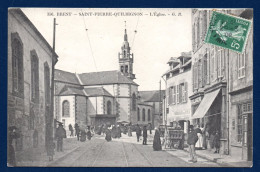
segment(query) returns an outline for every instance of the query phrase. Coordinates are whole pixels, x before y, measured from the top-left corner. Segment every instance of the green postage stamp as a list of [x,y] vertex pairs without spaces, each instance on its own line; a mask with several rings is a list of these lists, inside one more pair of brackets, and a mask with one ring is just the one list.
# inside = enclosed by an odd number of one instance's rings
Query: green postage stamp
[[227,48],[240,53],[243,53],[246,43],[247,39],[251,26],[251,21],[237,17],[213,11],[210,23],[205,40],[206,44],[207,43],[213,44],[224,48]]

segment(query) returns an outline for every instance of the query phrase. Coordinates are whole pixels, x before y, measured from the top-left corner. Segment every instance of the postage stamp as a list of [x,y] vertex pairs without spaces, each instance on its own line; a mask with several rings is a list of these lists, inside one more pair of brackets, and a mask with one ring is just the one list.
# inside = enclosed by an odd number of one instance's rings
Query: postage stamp
[[213,12],[210,23],[205,40],[206,44],[207,43],[213,44],[224,48],[227,48],[240,53],[243,53],[248,35],[251,27],[251,21],[237,17],[213,11]]

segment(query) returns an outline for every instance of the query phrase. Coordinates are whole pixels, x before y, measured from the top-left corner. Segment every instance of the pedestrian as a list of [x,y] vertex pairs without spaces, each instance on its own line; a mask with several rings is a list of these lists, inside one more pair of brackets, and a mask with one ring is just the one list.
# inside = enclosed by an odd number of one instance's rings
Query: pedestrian
[[115,125],[112,126],[111,134],[112,138],[117,138],[117,130]]
[[86,134],[87,134],[85,130],[86,129],[83,129],[79,132],[81,133],[80,136],[80,141],[82,142],[86,141]]
[[161,142],[160,137],[160,133],[158,129],[156,127],[155,129],[155,133],[153,143],[153,149],[154,151],[158,151],[162,150]]
[[112,140],[111,135],[111,130],[108,128],[107,127],[105,134],[106,134],[105,139],[107,142],[111,141]]
[[149,123],[149,127],[150,135],[152,134],[152,125],[153,124]]
[[220,147],[220,136],[218,130],[217,130],[214,137],[214,145],[216,149],[214,153],[219,153]]
[[75,136],[77,136],[77,140],[79,141],[79,137],[80,131],[79,126],[76,122],[74,126],[75,130]]
[[117,127],[117,138],[121,138],[121,126],[119,124]]
[[66,132],[64,128],[63,129],[63,124],[61,123],[59,123],[59,126],[56,131],[57,145],[57,152],[61,151],[62,153],[63,149],[63,139],[66,138]]
[[191,124],[190,129],[190,131],[188,135],[188,138],[187,142],[189,146],[190,158],[189,162],[191,162],[196,163],[197,161],[197,156],[195,150],[195,145],[198,140],[198,133],[202,134],[200,133],[202,133],[200,129],[199,130],[198,125],[195,125],[195,130],[194,128]]
[[141,135],[141,129],[139,125],[137,123],[136,130],[137,142],[139,142],[139,139]]
[[197,132],[198,140],[196,143],[195,148],[201,150],[203,146],[203,139],[202,132],[199,126],[198,124],[197,127],[195,130],[199,132]]
[[90,126],[88,126],[87,129],[86,136],[87,134],[87,139],[90,140],[91,140],[92,135],[90,130]]
[[71,133],[70,132],[70,137],[73,137],[73,131],[74,133],[73,128],[71,124],[69,124],[69,130]]
[[7,162],[9,167],[15,167],[16,165],[16,160],[15,151],[13,145],[12,146],[13,139],[16,139],[20,137],[20,135],[17,131],[17,128],[14,126],[12,126],[8,128],[8,153],[7,151],[8,155]]
[[143,126],[143,145],[147,145],[147,130],[146,126]]
[[132,136],[131,123],[128,127],[128,136],[131,137]]

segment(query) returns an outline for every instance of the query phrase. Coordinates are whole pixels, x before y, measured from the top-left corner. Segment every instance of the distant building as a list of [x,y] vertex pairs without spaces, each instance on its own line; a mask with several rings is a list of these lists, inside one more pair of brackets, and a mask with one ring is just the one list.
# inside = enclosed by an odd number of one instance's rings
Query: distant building
[[8,127],[12,126],[16,126],[21,133],[21,137],[15,141],[15,150],[29,149],[35,147],[42,147],[47,143],[49,138],[52,137],[53,127],[53,117],[50,110],[51,96],[50,92],[52,69],[53,62],[57,62],[58,56],[40,33],[23,12],[19,9],[9,9],[8,12],[8,123]]
[[162,76],[166,78],[166,106],[168,110],[165,115],[166,115],[165,120],[166,120],[168,125],[173,125],[173,122],[178,122],[185,131],[187,134],[188,130],[189,121],[191,117],[191,105],[190,101],[189,96],[192,95],[192,73],[191,69],[192,63],[191,52],[186,52],[188,53],[183,53],[178,57],[171,57],[169,61],[168,62],[169,66],[169,70]]
[[[140,105],[144,103],[151,106],[152,106],[151,113],[152,113],[152,125],[153,127],[157,127],[163,123],[163,116],[162,102],[163,98],[165,95],[165,90],[160,90],[162,91],[157,90],[153,90],[151,91],[139,91],[140,104],[139,102],[138,105],[138,106],[142,106]],[[151,122],[151,121],[147,121],[148,123]]]

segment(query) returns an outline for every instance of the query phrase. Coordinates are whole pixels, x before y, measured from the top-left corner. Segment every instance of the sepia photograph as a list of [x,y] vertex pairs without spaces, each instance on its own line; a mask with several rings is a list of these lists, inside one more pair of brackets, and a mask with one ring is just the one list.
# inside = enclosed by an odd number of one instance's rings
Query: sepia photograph
[[253,167],[253,9],[245,8],[90,8],[24,8],[8,8],[8,19],[7,102],[7,167]]

